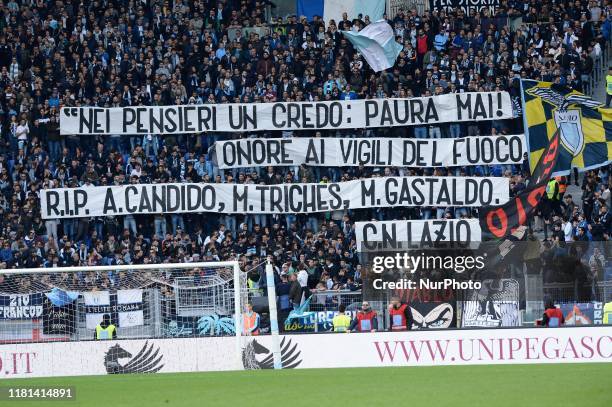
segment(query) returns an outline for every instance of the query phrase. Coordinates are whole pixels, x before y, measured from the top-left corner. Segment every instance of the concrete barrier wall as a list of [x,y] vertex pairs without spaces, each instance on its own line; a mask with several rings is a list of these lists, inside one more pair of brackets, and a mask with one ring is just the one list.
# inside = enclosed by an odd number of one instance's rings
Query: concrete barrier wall
[[[489,364],[605,362],[612,362],[612,326],[597,327],[466,330],[417,331],[388,333],[287,335],[281,337],[282,359],[285,368],[317,368]],[[67,342],[0,345],[0,378],[96,375],[134,373],[194,372],[273,368],[271,336],[241,338],[239,353],[235,337],[97,341]]]

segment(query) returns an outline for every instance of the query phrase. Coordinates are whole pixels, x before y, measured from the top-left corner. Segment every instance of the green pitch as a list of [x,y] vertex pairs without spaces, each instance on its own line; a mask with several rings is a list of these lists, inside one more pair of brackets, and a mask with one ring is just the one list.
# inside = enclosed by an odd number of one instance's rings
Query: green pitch
[[312,407],[335,406],[407,406],[460,407],[464,406],[559,407],[572,406],[587,407],[612,407],[612,363],[602,364],[572,364],[526,365],[416,367],[406,368],[306,369],[302,370],[221,372],[217,373],[130,375],[53,378],[0,381],[0,386],[74,386],[76,390],[76,401],[0,402],[0,406],[75,406],[149,407],[160,406],[273,406],[305,406]]

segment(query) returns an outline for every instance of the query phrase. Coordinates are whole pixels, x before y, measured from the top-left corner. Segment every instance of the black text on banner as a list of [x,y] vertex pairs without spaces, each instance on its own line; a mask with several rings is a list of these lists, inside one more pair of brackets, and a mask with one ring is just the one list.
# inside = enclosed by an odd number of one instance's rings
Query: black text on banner
[[312,166],[360,166],[437,167],[502,164],[519,164],[523,163],[524,143],[524,135],[506,135],[504,136],[488,136],[445,139],[385,138],[253,138],[216,142],[214,146],[215,156],[218,165],[221,169],[270,166],[288,166],[304,164]]
[[179,134],[184,133],[253,131],[369,128],[433,124],[437,123],[508,119],[513,117],[511,98],[507,92],[475,92],[406,99],[380,99],[322,102],[288,102],[245,104],[215,104],[168,106],[141,106],[114,108],[82,107],[65,107],[60,110],[60,134],[109,135],[136,134]]
[[495,15],[500,5],[501,0],[430,0],[430,9],[433,10],[451,12],[457,9],[461,9],[466,15],[470,15],[474,12],[479,13],[483,12],[484,10],[488,10],[491,16]]
[[41,191],[41,211],[44,219],[138,214],[201,212],[270,214],[287,214],[325,212],[331,210],[354,209],[375,207],[420,206],[443,207],[475,207],[504,204],[509,198],[509,183],[507,178],[501,177],[380,177],[336,183],[289,184],[275,185],[241,184],[145,184],[99,187],[50,189]]
[[467,245],[472,242],[481,241],[481,228],[478,219],[441,219],[437,220],[408,220],[355,222],[355,233],[358,251],[386,249],[413,248],[418,248],[456,242],[463,245]]

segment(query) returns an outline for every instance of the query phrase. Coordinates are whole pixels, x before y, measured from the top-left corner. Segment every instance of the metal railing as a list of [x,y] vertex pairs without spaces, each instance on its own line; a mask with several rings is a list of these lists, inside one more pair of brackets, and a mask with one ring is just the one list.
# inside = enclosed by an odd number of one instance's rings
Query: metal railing
[[362,295],[361,291],[338,290],[336,291],[312,291],[312,298],[310,304],[310,310],[315,312],[322,311],[337,311],[341,304],[345,306],[347,310],[352,311],[358,310],[360,308],[362,301]]
[[544,284],[543,289],[544,298],[552,301],[556,303],[585,302],[595,301],[604,303],[612,301],[612,281],[582,283],[576,282]]
[[407,13],[414,8],[419,15],[423,15],[427,11],[429,11],[429,0],[387,0],[386,8],[386,12],[388,16],[395,16],[400,10],[400,9]]

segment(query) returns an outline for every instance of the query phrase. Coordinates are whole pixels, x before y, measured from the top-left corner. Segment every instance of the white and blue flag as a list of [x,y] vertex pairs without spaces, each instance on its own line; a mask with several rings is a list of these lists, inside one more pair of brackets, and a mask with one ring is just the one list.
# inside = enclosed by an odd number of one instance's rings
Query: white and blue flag
[[362,18],[369,17],[370,21],[376,21],[383,18],[386,5],[386,0],[296,0],[297,15],[306,17],[311,22],[316,15],[322,17],[326,25],[333,19],[338,24],[342,19],[343,13],[347,13],[348,19],[351,20],[357,18],[361,14]]
[[374,71],[378,72],[392,67],[403,48],[404,47],[395,41],[392,27],[384,20],[380,20],[367,26],[359,32],[347,31],[343,31],[344,36],[350,41],[358,52],[362,54],[365,59]]

